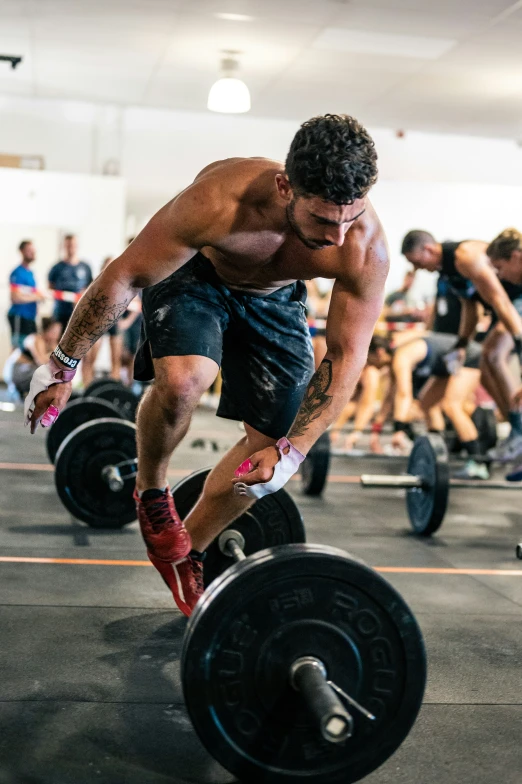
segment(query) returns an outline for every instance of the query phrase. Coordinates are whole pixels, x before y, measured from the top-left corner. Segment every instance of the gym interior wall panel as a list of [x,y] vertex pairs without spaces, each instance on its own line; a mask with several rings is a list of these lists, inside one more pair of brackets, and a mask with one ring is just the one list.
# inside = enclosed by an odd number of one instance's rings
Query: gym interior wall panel
[[[402,237],[411,229],[425,229],[431,232],[438,241],[472,239],[490,241],[503,229],[513,225],[522,231],[522,187],[477,183],[400,181],[396,180],[380,180],[372,191],[371,198],[385,229],[390,249],[391,269],[386,288],[390,291],[399,287],[408,264],[400,252]],[[421,296],[433,294],[437,276],[426,272],[419,272],[413,291]]]
[[[0,168],[0,310],[2,317],[0,324],[0,371],[9,352],[9,330],[5,315],[9,307],[8,275],[18,262],[17,247],[22,239],[34,239],[38,258],[33,269],[39,285],[45,289],[48,269],[58,260],[62,236],[69,231],[78,235],[80,256],[91,263],[93,272],[97,274],[104,256],[119,254],[125,245],[125,181],[121,178],[20,170]],[[53,304],[47,301],[41,310],[41,315],[48,315]]]

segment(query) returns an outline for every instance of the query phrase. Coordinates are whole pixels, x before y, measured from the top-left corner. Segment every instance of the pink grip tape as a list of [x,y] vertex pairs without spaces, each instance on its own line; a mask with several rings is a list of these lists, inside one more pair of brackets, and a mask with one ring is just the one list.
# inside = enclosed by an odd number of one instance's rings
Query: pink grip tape
[[236,470],[234,474],[236,478],[243,476],[253,470],[253,465],[250,459],[245,460]]
[[60,412],[54,405],[50,405],[47,409],[42,418],[41,423],[42,427],[48,427],[54,423],[58,417]]

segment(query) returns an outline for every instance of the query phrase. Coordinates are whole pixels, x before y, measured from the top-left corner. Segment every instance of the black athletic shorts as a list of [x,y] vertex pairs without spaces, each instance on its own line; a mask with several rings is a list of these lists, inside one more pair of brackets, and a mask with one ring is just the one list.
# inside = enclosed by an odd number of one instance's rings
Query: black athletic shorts
[[286,434],[294,419],[314,369],[313,351],[305,313],[306,288],[302,281],[281,288],[269,295],[261,296],[230,289],[220,280],[211,262],[200,253],[167,279],[143,291],[143,321],[141,343],[135,362],[135,379],[144,381],[151,380],[154,374],[151,358],[190,355],[210,357],[222,368],[223,385],[217,416],[242,421],[269,437],[278,438]]
[[[427,345],[428,351],[425,359],[421,361],[413,371],[413,395],[416,399],[429,377],[448,378],[449,374],[444,361],[444,355],[452,350],[457,340],[457,336],[445,333],[435,333],[431,332],[421,338]],[[466,357],[463,367],[470,369],[479,369],[482,347],[475,341],[470,341],[466,350]]]

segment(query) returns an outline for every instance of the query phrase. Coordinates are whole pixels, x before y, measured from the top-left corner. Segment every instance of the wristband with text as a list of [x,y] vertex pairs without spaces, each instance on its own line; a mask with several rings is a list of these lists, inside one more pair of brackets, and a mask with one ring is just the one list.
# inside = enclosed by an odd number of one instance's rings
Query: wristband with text
[[401,432],[407,432],[410,428],[410,427],[409,423],[395,420],[394,423],[394,433]]
[[382,423],[374,422],[371,428],[371,432],[374,433],[380,434],[381,433],[383,429],[383,425]]
[[59,344],[55,349],[51,355],[51,358],[55,357],[64,365],[68,368],[72,370],[76,370],[80,360],[69,356],[61,349]]

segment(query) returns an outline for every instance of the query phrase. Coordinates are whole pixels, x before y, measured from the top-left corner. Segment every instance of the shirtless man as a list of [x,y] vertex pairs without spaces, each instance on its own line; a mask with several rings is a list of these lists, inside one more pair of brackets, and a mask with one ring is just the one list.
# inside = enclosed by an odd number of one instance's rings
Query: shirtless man
[[[261,158],[220,160],[204,169],[190,186],[158,212],[131,245],[93,283],[79,303],[58,348],[48,364],[36,370],[25,411],[34,433],[39,422],[46,426],[65,405],[70,393],[70,378],[79,360],[115,321],[142,288],[145,341],[136,360],[137,377],[154,376],[155,381],[142,400],[137,419],[138,471],[135,495],[141,529],[150,559],[171,589],[179,609],[188,616],[202,593],[202,554],[213,539],[260,496],[280,489],[288,480],[318,438],[337,417],[351,396],[365,363],[373,328],[382,308],[388,260],[385,236],[367,195],[378,175],[373,140],[355,118],[327,114],[304,123],[294,138],[285,164]],[[223,388],[218,415],[244,422],[245,434],[211,471],[199,500],[183,523],[179,520],[167,484],[167,469],[172,453],[188,430],[193,410],[222,364]],[[305,287],[301,279],[319,276],[335,279],[327,328],[327,354],[314,374],[312,347],[304,309]]]

